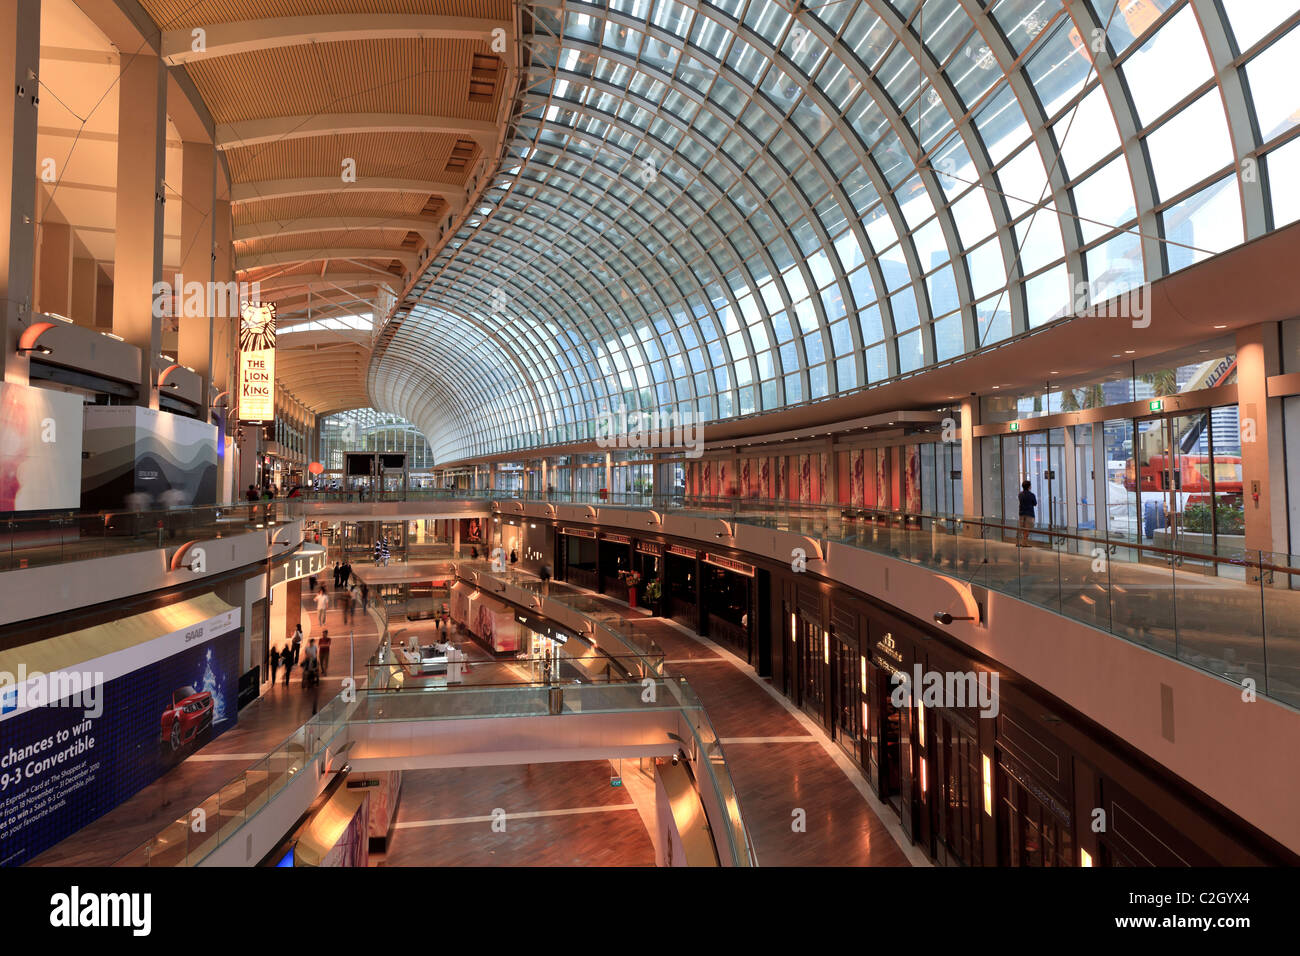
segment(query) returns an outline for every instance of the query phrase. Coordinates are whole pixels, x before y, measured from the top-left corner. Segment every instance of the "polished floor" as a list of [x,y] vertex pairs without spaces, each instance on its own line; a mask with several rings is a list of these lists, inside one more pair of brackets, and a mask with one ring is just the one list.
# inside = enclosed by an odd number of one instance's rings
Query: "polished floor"
[[396,824],[386,854],[372,856],[371,864],[389,866],[654,866],[655,854],[651,838],[626,786],[611,786],[612,767],[608,760],[498,767],[474,767],[404,772]]

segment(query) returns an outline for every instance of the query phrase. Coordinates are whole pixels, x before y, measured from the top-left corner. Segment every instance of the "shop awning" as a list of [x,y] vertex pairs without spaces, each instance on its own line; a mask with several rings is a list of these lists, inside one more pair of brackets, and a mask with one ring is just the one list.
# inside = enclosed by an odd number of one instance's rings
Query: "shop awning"
[[45,673],[67,670],[170,635],[182,634],[209,621],[208,636],[215,636],[238,627],[240,623],[240,611],[212,592],[191,599],[12,648],[0,652],[0,671],[17,674],[21,667],[29,674],[37,671]]

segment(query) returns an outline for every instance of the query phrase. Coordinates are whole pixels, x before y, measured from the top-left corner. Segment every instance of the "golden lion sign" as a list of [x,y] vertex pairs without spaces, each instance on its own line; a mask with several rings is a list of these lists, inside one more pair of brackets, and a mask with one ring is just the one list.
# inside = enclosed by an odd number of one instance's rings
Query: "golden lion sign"
[[275,381],[275,303],[246,303],[241,304],[241,313],[238,408],[240,420],[244,422],[271,422],[275,415],[274,395]]

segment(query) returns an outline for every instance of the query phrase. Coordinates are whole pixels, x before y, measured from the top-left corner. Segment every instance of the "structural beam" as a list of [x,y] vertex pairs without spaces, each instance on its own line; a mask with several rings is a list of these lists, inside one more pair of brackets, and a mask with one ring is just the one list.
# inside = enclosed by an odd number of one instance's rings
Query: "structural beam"
[[465,185],[440,181],[365,176],[352,183],[343,183],[339,177],[306,177],[272,180],[259,180],[234,183],[231,188],[231,202],[241,203],[327,193],[334,194],[384,192],[410,193],[420,195],[439,194],[447,200],[452,214],[458,214],[465,206]]
[[494,41],[513,34],[513,22],[451,16],[367,13],[269,18],[213,24],[202,28],[166,30],[162,38],[162,55],[169,65],[175,66],[203,59],[299,45],[362,40],[415,38],[426,39],[481,40],[491,48]]
[[346,248],[324,247],[315,249],[297,249],[266,253],[245,257],[239,257],[238,269],[242,271],[264,267],[342,259],[351,260],[362,260],[371,259],[400,261],[410,271],[418,265],[418,255],[407,250],[370,247],[354,247]]
[[282,141],[349,133],[434,133],[460,136],[490,146],[498,133],[495,123],[460,119],[455,117],[384,113],[320,113],[322,114],[278,116],[221,124],[216,126],[215,141],[218,149],[225,150]]
[[336,231],[381,230],[404,230],[419,233],[432,243],[438,232],[438,223],[425,218],[377,217],[322,217],[297,219],[284,222],[266,221],[236,226],[234,238],[238,241],[247,241],[296,234]]
[[30,321],[34,289],[36,198],[37,116],[41,0],[18,0],[0,6],[0,72],[11,81],[12,95],[0,96],[0,176],[7,177],[9,185],[0,190],[0,329],[4,356],[0,360],[0,379],[12,383],[27,384],[29,363],[26,354],[17,352],[18,340]]
[[328,274],[324,276],[308,275],[289,275],[273,277],[259,282],[259,288],[263,294],[284,291],[309,291],[343,288],[385,287],[395,291],[399,281],[397,277],[390,275],[387,279],[382,273],[366,273],[350,273]]

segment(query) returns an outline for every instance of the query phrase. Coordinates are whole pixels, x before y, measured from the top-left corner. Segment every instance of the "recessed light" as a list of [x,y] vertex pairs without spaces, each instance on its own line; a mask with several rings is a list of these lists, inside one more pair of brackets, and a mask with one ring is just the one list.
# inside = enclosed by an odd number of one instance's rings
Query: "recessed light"
[[1002,386],[997,385],[993,385],[992,388],[994,389],[998,389]]
[[1222,330],[1227,328],[1226,324],[1222,324],[1224,325],[1216,325],[1213,327],[1217,330]]
[[1135,354],[1135,350],[1125,350],[1125,354]]

